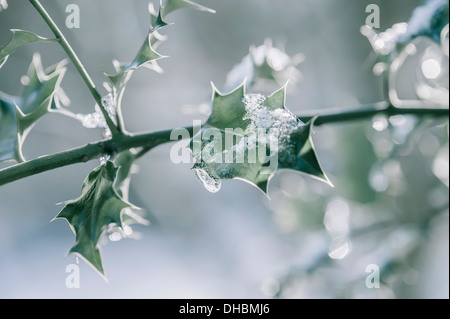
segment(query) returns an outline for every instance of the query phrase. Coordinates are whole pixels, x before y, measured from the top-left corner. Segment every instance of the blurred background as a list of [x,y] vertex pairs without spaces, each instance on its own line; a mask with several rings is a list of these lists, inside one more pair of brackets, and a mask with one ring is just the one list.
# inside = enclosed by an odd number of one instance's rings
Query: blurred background
[[[449,178],[448,121],[401,116],[389,118],[379,116],[368,120],[315,127],[313,139],[323,166],[335,188],[303,175],[286,171],[277,174],[270,184],[270,202],[258,189],[239,181],[224,181],[219,193],[210,194],[195,177],[188,164],[173,164],[169,158],[170,144],[160,146],[138,161],[139,172],[132,177],[130,201],[145,210],[151,225],[133,227],[137,240],[106,241],[102,248],[108,284],[84,262],[80,261],[81,288],[66,289],[66,265],[77,262],[74,256],[64,256],[76,240],[65,220],[50,221],[61,209],[56,203],[79,197],[82,182],[99,161],[65,167],[0,187],[0,298],[272,298],[449,298],[449,247],[448,196]],[[296,67],[301,72],[288,88],[287,107],[297,114],[314,112],[322,109],[355,107],[384,100],[382,80],[373,73],[373,66],[378,61],[370,42],[359,31],[367,19],[366,6],[372,3],[379,5],[382,31],[399,22],[407,22],[419,1],[284,0],[207,0],[200,2],[218,11],[215,15],[186,9],[177,11],[166,19],[176,24],[160,31],[170,37],[157,51],[171,57],[158,61],[165,74],[143,69],[134,73],[124,97],[123,108],[127,129],[132,132],[159,130],[191,125],[193,120],[207,120],[202,104],[211,97],[210,80],[223,89],[229,71],[248,54],[250,45],[261,46],[268,37],[289,55],[303,54],[304,61]],[[102,92],[103,72],[113,73],[112,58],[127,62],[134,57],[148,31],[149,19],[146,0],[121,1],[117,0],[41,0],[43,4],[63,31]],[[85,129],[77,120],[50,113],[36,125],[24,144],[24,156],[29,159],[82,145],[102,138],[101,130]],[[45,68],[66,57],[56,44],[36,43],[13,53],[0,71],[0,91],[13,95],[21,95],[21,77],[26,73],[34,52],[39,51]],[[50,38],[52,33],[28,1],[9,1],[7,10],[0,11],[0,46],[11,37],[10,29],[22,28]],[[71,100],[70,110],[75,113],[93,113],[95,103],[71,63],[61,85]],[[65,8],[70,2],[80,6],[80,29],[65,29]],[[398,91],[407,96],[419,67],[412,63],[400,77]],[[381,285],[379,289],[367,289],[366,284],[366,266],[379,265]],[[442,80],[448,84],[448,55]],[[280,85],[273,84],[263,88],[269,93]],[[0,163],[1,169],[13,163]]]

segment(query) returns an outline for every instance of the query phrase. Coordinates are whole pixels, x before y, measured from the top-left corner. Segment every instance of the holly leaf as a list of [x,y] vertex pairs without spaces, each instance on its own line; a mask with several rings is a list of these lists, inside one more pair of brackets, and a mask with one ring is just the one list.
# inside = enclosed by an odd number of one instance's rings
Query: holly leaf
[[122,198],[115,187],[116,179],[119,168],[116,167],[113,162],[107,161],[105,165],[102,165],[93,170],[84,181],[80,197],[75,200],[67,202],[65,206],[54,219],[62,218],[67,220],[76,237],[76,242],[69,252],[69,254],[74,254],[82,258],[105,278],[105,274],[99,246],[99,240],[104,233],[112,224],[120,228],[123,226],[123,209],[133,207],[133,206]]
[[194,8],[202,11],[215,12],[215,11],[203,6],[187,0],[161,0],[160,5],[157,11],[151,2],[148,7],[150,18],[150,25],[148,33],[145,40],[133,61],[129,63],[123,63],[116,61],[112,61],[117,73],[113,75],[105,74],[109,81],[107,87],[113,97],[115,107],[120,113],[121,106],[121,102],[126,86],[134,71],[142,67],[146,67],[159,73],[163,72],[162,68],[158,65],[157,60],[165,57],[154,50],[163,42],[168,38],[161,35],[158,30],[168,25],[163,19],[170,13],[180,8]]
[[4,46],[0,48],[0,69],[6,61],[10,54],[14,52],[24,46],[31,43],[38,42],[53,42],[58,40],[42,37],[30,32],[18,29],[11,29],[13,34],[10,40]]
[[163,71],[159,66],[156,61],[166,56],[159,55],[154,49],[167,39],[156,31],[167,24],[162,21],[160,14],[155,17],[153,6],[150,3],[149,8],[151,20],[149,31],[140,49],[132,62],[128,63],[122,63],[116,60],[112,61],[116,72],[115,75],[105,74],[109,81],[107,88],[112,95],[114,104],[116,110],[120,110],[121,106],[121,102],[126,86],[134,71],[142,67],[146,67],[160,73]]
[[23,77],[24,88],[21,96],[8,96],[4,94],[0,94],[0,102],[2,105],[2,111],[0,118],[1,127],[0,140],[0,161],[13,160],[21,163],[25,160],[22,153],[22,145],[28,134],[40,118],[46,114],[59,107],[58,95],[63,94],[60,84],[66,71],[66,61],[64,60],[44,70],[42,64],[39,54],[35,54],[28,70],[27,75]]
[[311,137],[311,129],[313,121],[304,124],[285,107],[286,85],[266,98],[259,94],[245,94],[245,82],[228,94],[222,94],[213,85],[213,109],[210,117],[192,139],[190,145],[194,160],[193,170],[208,190],[215,192],[219,190],[223,179],[240,179],[257,187],[267,195],[269,181],[278,169],[290,169],[307,174],[331,184],[321,167]]

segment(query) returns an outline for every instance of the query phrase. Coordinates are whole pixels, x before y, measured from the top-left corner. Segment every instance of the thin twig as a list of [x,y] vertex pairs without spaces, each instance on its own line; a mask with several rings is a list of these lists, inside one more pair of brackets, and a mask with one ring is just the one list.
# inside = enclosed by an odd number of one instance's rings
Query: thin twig
[[[104,154],[119,152],[132,148],[143,148],[137,156],[142,156],[150,150],[158,145],[172,141],[170,137],[173,130],[160,131],[133,135],[121,135],[113,137],[112,139],[100,141],[77,148],[52,155],[43,156],[27,162],[14,165],[0,170],[0,186],[26,177],[57,168],[77,163],[84,162],[97,158]],[[342,111],[336,110],[325,112],[325,111],[318,115],[315,124],[320,125],[331,123],[339,123],[344,121],[359,120],[372,117],[378,114],[384,114],[388,116],[397,115],[404,115],[411,114],[426,117],[449,117],[449,109],[434,108],[416,109],[403,109],[395,108],[383,102],[356,108],[351,110]],[[307,121],[316,116],[310,115],[298,117],[303,121]],[[191,137],[193,132],[193,127],[186,127]]]
[[84,81],[91,94],[98,105],[100,109],[113,136],[120,134],[120,132],[109,116],[108,112],[105,108],[102,103],[102,98],[97,90],[93,81],[86,69],[78,57],[61,31],[45,9],[38,0],[29,0],[32,5],[34,6],[37,11],[42,17],[54,34],[62,48],[63,48],[69,58],[72,62]]

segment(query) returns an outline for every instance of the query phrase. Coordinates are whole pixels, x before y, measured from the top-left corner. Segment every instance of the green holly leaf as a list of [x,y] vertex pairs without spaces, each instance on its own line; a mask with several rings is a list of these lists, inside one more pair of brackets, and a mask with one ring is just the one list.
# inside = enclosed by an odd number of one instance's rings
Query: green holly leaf
[[133,207],[133,206],[122,198],[115,187],[116,179],[119,170],[112,161],[107,161],[105,165],[102,165],[93,170],[84,181],[80,197],[75,200],[67,202],[65,206],[54,219],[62,218],[67,220],[73,231],[76,236],[76,244],[70,249],[69,254],[74,254],[81,257],[104,277],[105,275],[99,245],[99,240],[111,224],[116,226],[122,229],[123,223],[123,209]]
[[55,39],[51,39],[39,36],[33,33],[27,31],[16,29],[11,29],[13,34],[10,40],[4,46],[0,48],[0,69],[6,61],[10,54],[14,52],[24,46],[31,43],[38,42],[51,42],[58,41]]
[[169,24],[165,22],[162,18],[161,10],[156,11],[153,5],[154,4],[150,2],[148,6],[148,8],[150,15],[151,22],[150,27],[150,31],[154,32],[155,31],[158,29],[166,26],[169,25]]
[[134,71],[142,67],[146,67],[159,73],[163,72],[162,68],[158,65],[157,60],[165,57],[154,50],[163,42],[168,38],[161,35],[158,30],[168,25],[163,19],[170,13],[179,8],[194,8],[202,11],[215,12],[215,11],[190,1],[186,0],[167,0],[161,1],[158,11],[154,9],[153,3],[149,4],[148,8],[150,15],[150,24],[149,31],[144,42],[133,61],[130,63],[122,63],[117,61],[113,61],[116,72],[114,75],[105,74],[109,81],[107,87],[113,97],[116,109],[120,112],[121,106],[121,102],[126,86]]
[[154,49],[167,39],[156,31],[156,30],[166,25],[159,18],[155,18],[153,11],[153,6],[149,5],[151,19],[150,29],[141,47],[133,61],[129,63],[122,63],[115,60],[112,62],[116,71],[116,74],[112,75],[104,73],[109,80],[108,89],[112,95],[115,108],[120,111],[121,106],[121,102],[126,86],[134,71],[142,67],[146,67],[161,73],[162,71],[156,61],[166,56],[159,55]]
[[8,96],[4,94],[0,94],[0,102],[2,105],[2,113],[0,119],[1,126],[0,141],[0,161],[13,160],[21,163],[25,160],[22,153],[22,145],[27,136],[30,131],[40,118],[49,112],[58,107],[59,103],[58,99],[58,95],[63,93],[60,88],[60,84],[66,71],[66,61],[64,60],[44,70],[41,61],[39,54],[35,54],[26,76],[23,78],[24,88],[21,96]]
[[257,187],[267,194],[269,181],[278,169],[290,169],[307,174],[331,184],[321,167],[315,151],[311,136],[312,121],[305,124],[299,120],[285,106],[285,86],[267,97],[257,94],[246,94],[244,83],[228,94],[221,94],[213,85],[213,109],[210,117],[191,141],[190,146],[195,163],[193,168],[197,176],[209,191],[215,192],[219,190],[223,179],[241,179]]

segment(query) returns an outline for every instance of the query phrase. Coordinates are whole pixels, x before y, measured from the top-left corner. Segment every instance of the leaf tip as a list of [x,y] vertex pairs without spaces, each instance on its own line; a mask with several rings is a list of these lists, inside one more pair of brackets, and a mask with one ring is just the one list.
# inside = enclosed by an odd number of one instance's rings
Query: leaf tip
[[222,94],[217,88],[213,82],[214,81],[210,81],[210,82],[212,89],[212,99],[213,99],[217,96],[222,96]]
[[[66,257],[72,254],[79,258],[83,260],[101,276],[106,283],[108,283],[108,279],[104,270],[101,255],[99,255],[99,263],[100,264],[96,265],[93,263],[85,256],[81,253],[76,250],[76,246],[75,246],[70,249],[66,255]],[[97,250],[98,252],[98,248],[96,248]]]

